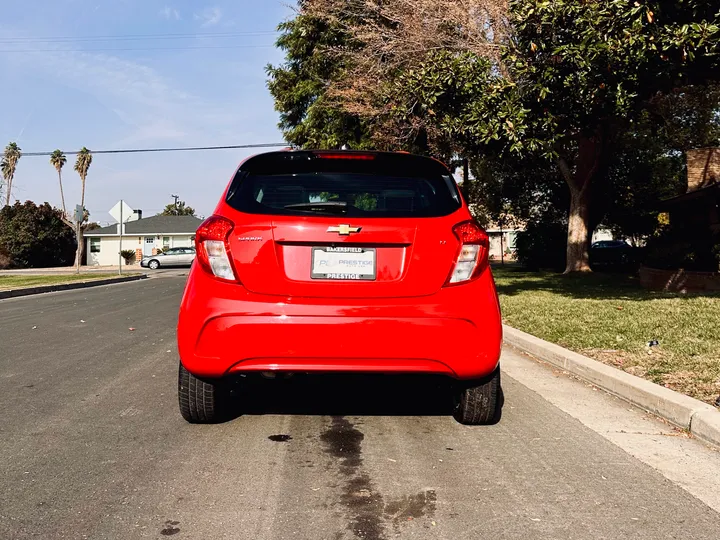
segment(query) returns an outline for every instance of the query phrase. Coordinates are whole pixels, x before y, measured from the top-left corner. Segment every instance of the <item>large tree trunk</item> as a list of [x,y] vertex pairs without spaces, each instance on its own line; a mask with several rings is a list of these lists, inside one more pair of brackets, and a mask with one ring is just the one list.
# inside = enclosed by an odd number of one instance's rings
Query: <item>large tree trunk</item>
[[586,188],[578,190],[571,187],[571,196],[568,229],[566,274],[578,272],[590,272],[591,270],[589,263],[589,241],[590,233],[589,229],[590,201],[589,192]]
[[567,256],[565,274],[580,272],[590,272],[589,255],[590,238],[592,233],[590,222],[591,186],[594,178],[599,171],[603,152],[603,135],[599,132],[591,137],[581,136],[578,140],[578,153],[575,167],[572,171],[566,161],[561,158],[558,162],[559,167],[569,187],[571,198],[568,227]]

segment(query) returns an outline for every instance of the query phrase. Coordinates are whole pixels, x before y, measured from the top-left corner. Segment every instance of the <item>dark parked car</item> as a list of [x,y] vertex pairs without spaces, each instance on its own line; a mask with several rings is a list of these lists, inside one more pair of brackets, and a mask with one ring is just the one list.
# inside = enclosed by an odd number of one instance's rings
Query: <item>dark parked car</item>
[[590,252],[590,261],[592,266],[597,267],[607,267],[626,268],[632,265],[635,259],[634,253],[634,248],[626,242],[621,240],[607,240],[605,241],[599,241],[592,244]]

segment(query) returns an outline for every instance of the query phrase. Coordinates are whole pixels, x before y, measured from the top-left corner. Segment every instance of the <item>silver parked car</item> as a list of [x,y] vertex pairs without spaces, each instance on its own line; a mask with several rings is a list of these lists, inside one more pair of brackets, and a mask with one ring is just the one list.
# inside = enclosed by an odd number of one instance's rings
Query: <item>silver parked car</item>
[[194,260],[196,252],[194,248],[187,247],[181,248],[171,248],[164,252],[156,255],[144,257],[141,261],[141,266],[153,269],[157,269],[161,267],[186,266],[190,266]]

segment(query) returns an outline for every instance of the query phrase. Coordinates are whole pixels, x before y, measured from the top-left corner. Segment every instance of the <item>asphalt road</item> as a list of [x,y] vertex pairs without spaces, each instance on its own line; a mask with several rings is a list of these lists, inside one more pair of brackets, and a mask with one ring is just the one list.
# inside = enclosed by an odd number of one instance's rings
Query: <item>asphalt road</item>
[[712,539],[720,537],[720,454],[614,399],[507,351],[504,360],[505,409],[499,425],[464,428],[447,415],[447,395],[440,381],[402,378],[318,377],[261,383],[248,392],[253,405],[247,413],[218,426],[187,425],[177,413],[175,323],[184,278],[171,275],[140,282],[0,301],[0,539],[53,538],[302,539],[452,539],[499,538],[560,539]]

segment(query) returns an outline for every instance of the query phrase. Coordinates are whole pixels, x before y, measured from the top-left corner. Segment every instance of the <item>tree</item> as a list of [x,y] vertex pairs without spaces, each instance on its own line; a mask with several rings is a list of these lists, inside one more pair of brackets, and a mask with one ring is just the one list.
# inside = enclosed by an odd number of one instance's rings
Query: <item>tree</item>
[[60,191],[63,214],[66,220],[68,215],[65,202],[62,181],[62,169],[67,162],[67,158],[61,150],[57,149],[51,154],[50,158],[50,162],[52,166],[57,170],[58,176]]
[[569,188],[571,198],[569,218],[566,272],[588,271],[588,245],[591,231],[593,193],[606,189],[608,167],[618,141],[652,100],[677,88],[704,83],[717,76],[720,35],[720,12],[710,3],[698,0],[637,2],[630,0],[578,2],[567,0],[544,2],[536,0],[513,0],[510,4],[515,37],[513,46],[505,56],[515,78],[523,82],[524,103],[534,117],[542,119],[559,168]]
[[168,216],[195,216],[195,211],[192,207],[186,206],[186,202],[179,200],[175,203],[171,203],[167,205],[159,215]]
[[9,259],[11,266],[18,268],[36,268],[69,265],[72,261],[72,257],[76,247],[73,231],[64,221],[61,210],[52,208],[47,202],[39,206],[29,200],[23,204],[19,202],[4,207],[0,212],[0,253],[4,253]]
[[0,168],[6,184],[6,205],[10,204],[12,189],[12,185],[18,161],[22,155],[21,150],[15,142],[10,142],[4,151],[2,160],[0,163]]
[[[311,14],[336,22],[348,20],[343,29],[364,47],[344,52],[350,68],[327,90],[362,117],[384,118],[393,129],[382,130],[410,139],[425,136],[433,153],[498,156],[539,154],[553,159],[570,192],[566,272],[589,271],[588,246],[592,231],[593,195],[607,188],[608,167],[618,140],[630,129],[635,118],[661,95],[707,82],[719,75],[720,14],[714,3],[695,0],[636,2],[632,0],[599,1],[487,0],[358,0],[349,6],[345,0],[316,0],[309,2]],[[341,15],[349,9],[370,11],[375,15],[367,21]]]
[[[81,181],[81,208],[85,209],[84,202],[85,198],[86,182],[87,175],[93,159],[92,153],[85,146],[78,152],[74,169],[79,174]],[[84,210],[84,215],[82,220],[76,221],[76,236],[77,240],[76,267],[79,274],[84,249],[84,245],[82,224],[87,218],[87,211]]]
[[302,1],[296,17],[278,26],[282,34],[277,41],[277,46],[285,51],[286,61],[280,66],[268,65],[266,69],[269,79],[268,88],[275,101],[275,108],[280,114],[280,127],[287,141],[299,147],[312,148],[338,148],[346,144],[357,149],[367,148],[369,144],[366,123],[355,114],[346,111],[326,93],[329,82],[338,79],[346,68],[341,57],[332,53],[333,48],[350,46],[348,36],[339,25],[324,18],[307,14],[305,6],[308,2]]

